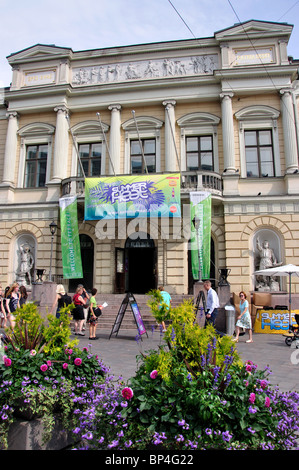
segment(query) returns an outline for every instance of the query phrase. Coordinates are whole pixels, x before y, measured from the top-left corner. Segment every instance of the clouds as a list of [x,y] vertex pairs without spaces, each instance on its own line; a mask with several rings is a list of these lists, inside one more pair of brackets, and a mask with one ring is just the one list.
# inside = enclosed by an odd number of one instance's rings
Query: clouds
[[7,0],[0,0],[0,9],[2,21],[0,32],[0,79],[7,87],[11,79],[11,71],[5,56],[39,43],[71,48],[76,51],[83,50],[192,38],[192,35],[171,4],[173,4],[196,37],[211,37],[217,31],[231,26],[236,23],[254,19],[269,21],[280,21],[292,24],[296,23],[289,46],[289,54],[299,59],[298,45],[299,41],[299,0],[231,0],[170,0],[134,0],[28,0],[24,2],[20,0],[14,0],[13,4]]

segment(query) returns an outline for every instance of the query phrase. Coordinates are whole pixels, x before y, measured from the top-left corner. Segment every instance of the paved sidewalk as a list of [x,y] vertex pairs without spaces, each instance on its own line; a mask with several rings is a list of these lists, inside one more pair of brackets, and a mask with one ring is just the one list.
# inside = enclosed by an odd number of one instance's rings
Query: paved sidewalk
[[[285,343],[285,338],[279,334],[259,334],[253,334],[253,343],[246,343],[248,335],[240,337],[236,347],[241,356],[244,361],[249,360],[253,361],[257,365],[259,369],[263,369],[268,366],[272,372],[269,378],[272,385],[279,386],[280,391],[299,391],[299,349],[296,349],[294,341],[289,348]],[[142,341],[136,341],[137,330],[124,330],[120,329],[117,336],[113,336],[109,339],[111,331],[99,328],[97,331],[98,340],[89,340],[88,329],[85,331],[86,337],[72,336],[72,338],[79,338],[79,347],[90,347],[92,352],[97,353],[103,361],[105,365],[109,367],[112,374],[116,376],[122,376],[125,381],[134,376],[137,368],[136,358],[141,352],[145,352],[151,349],[157,349],[159,345],[163,343],[163,339],[158,329],[153,332],[147,331],[148,337],[142,334]]]

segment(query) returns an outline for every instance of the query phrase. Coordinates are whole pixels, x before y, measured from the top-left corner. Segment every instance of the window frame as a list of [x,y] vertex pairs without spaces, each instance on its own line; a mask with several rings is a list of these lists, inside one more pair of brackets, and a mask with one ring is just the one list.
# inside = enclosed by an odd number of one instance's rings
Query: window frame
[[[210,136],[212,139],[213,156],[212,154],[214,170],[204,170],[198,169],[197,172],[210,172],[208,171],[219,173],[219,162],[218,139],[218,126],[220,122],[220,117],[214,115],[209,113],[195,112],[183,116],[176,121],[181,130],[180,148],[181,154],[181,165],[182,171],[188,171],[187,166],[187,154],[186,137],[199,137]],[[194,171],[196,170],[189,170]]]
[[137,116],[135,117],[138,127],[138,131],[137,131],[135,122],[134,118],[131,119],[122,124],[122,127],[125,132],[125,143],[124,166],[124,174],[131,174],[131,140],[146,140],[155,139],[156,145],[156,169],[155,173],[161,173],[161,129],[164,123],[160,120],[156,118],[149,116]]
[[[267,177],[265,176],[275,177],[274,151],[273,150],[273,140],[272,129],[245,129],[244,132],[245,154],[246,162],[246,176],[249,178],[253,177],[260,178]],[[249,176],[248,173],[247,164],[249,163],[246,157],[247,153],[247,149],[251,149],[256,149],[257,157],[258,176]],[[264,148],[271,148],[272,158],[271,162],[272,164],[273,175],[263,174],[263,164],[261,156],[261,150]],[[256,145],[246,145],[246,133],[253,132],[256,134]],[[271,143],[269,144],[260,144],[260,133],[266,131],[270,133],[270,137]]]
[[[186,148],[186,163],[187,171],[198,171],[205,172],[209,171],[214,172],[214,155],[213,140],[213,136],[210,134],[204,135],[206,134],[202,135],[198,135],[194,136],[187,135],[185,136]],[[206,152],[208,152],[212,154],[212,169],[203,169],[202,166],[202,155],[205,151],[201,149],[202,138],[210,138],[211,142],[211,150],[207,151]],[[188,168],[188,157],[189,153],[197,153],[197,170],[191,169]],[[197,145],[198,150],[193,152],[188,152],[188,139],[190,139],[191,138],[195,138],[197,139],[198,147]]]
[[[102,141],[90,142],[79,142],[78,145],[79,156],[80,154],[80,146],[87,145],[89,146],[89,153],[88,158],[81,158],[82,166],[84,161],[88,161],[88,171],[86,175],[88,177],[94,177],[101,176],[102,174],[102,167],[103,147],[103,141],[101,140]],[[91,155],[92,153],[92,146],[97,145],[98,143],[101,147],[100,165],[100,174],[98,175],[94,175],[90,172],[92,165],[92,161],[95,161]],[[82,176],[83,178],[83,175],[78,175],[81,171],[81,167],[79,165],[77,168],[77,176]]]
[[[272,130],[272,145],[273,153],[274,177],[278,177],[281,176],[281,169],[280,154],[277,121],[280,115],[279,111],[270,107],[261,105],[259,106],[252,106],[244,108],[235,113],[235,117],[239,123],[239,139],[240,161],[240,165],[241,169],[240,174],[241,178],[252,178],[254,177],[247,177],[246,151],[245,146],[245,131]],[[258,179],[263,178],[263,176],[259,176]]]
[[[48,157],[48,145],[44,143],[38,143],[34,144],[27,144],[25,152],[25,161],[24,178],[23,187],[26,189],[37,189],[44,188],[46,185],[47,163]],[[34,185],[28,186],[27,178],[29,173],[26,173],[30,163],[34,163],[34,170],[33,175],[34,181]],[[43,185],[37,184],[40,179],[42,173],[39,165],[40,161],[45,163],[45,181]],[[30,147],[36,147],[36,156],[33,158],[29,158],[29,151]],[[41,147],[47,147],[47,153],[46,158],[41,158],[39,157],[41,153],[40,150]]]
[[[156,169],[157,155],[156,149],[157,147],[157,143],[155,138],[140,138],[139,142],[139,139],[130,139],[130,174],[142,174],[146,173],[146,171],[145,164],[146,162],[147,165],[146,158],[148,156],[152,156],[154,155],[155,162],[154,167],[155,167],[154,171],[147,171],[150,173],[157,173]],[[141,165],[141,172],[133,172],[132,163],[132,157],[135,157],[134,156],[139,157],[140,155]],[[146,154],[145,151],[145,142],[149,142],[147,141],[153,141],[155,145],[155,152]],[[133,142],[137,142],[137,143],[140,149],[140,142],[141,142],[142,147],[143,151],[136,155],[132,154],[132,144]]]
[[[19,164],[17,183],[18,188],[21,188],[31,190],[42,190],[46,188],[47,184],[50,180],[52,158],[53,136],[55,131],[55,127],[46,123],[32,123],[19,129],[18,134],[21,138]],[[26,159],[27,155],[27,147],[32,145],[47,145],[48,148],[46,169],[45,186],[39,187],[26,187],[25,184]]]

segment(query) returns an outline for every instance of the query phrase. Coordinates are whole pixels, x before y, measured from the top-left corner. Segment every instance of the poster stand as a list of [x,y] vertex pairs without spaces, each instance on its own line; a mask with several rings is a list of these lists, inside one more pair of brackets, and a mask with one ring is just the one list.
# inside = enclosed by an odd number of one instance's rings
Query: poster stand
[[144,326],[137,302],[133,294],[131,293],[127,293],[122,302],[118,312],[113,326],[110,334],[109,339],[113,335],[117,336],[124,316],[127,309],[128,305],[130,305],[133,315],[140,337],[144,334],[148,335]]
[[[204,312],[205,315],[206,309],[206,299],[203,291],[199,291],[198,295],[196,299],[195,306],[195,320],[197,317],[198,311],[201,310],[200,316],[201,318]],[[200,307],[200,303],[202,300],[202,307]]]

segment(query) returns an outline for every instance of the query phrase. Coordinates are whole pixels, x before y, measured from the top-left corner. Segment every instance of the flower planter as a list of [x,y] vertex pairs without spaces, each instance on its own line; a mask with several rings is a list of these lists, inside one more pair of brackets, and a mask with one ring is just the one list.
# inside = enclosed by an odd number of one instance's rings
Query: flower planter
[[74,443],[74,439],[71,433],[63,429],[58,417],[53,430],[51,439],[44,444],[43,443],[43,424],[41,419],[37,418],[29,421],[26,421],[19,419],[10,426],[8,434],[8,450],[60,450],[65,448]]

